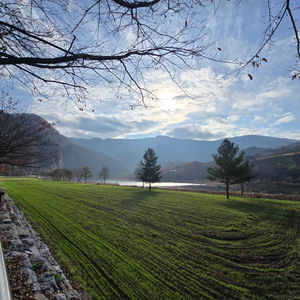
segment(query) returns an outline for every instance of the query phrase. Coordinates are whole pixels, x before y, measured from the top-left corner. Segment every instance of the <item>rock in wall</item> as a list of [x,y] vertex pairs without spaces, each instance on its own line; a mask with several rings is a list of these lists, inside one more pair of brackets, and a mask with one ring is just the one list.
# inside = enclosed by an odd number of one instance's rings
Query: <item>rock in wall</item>
[[15,300],[18,299],[28,300],[32,299],[43,300],[83,300],[78,292],[74,290],[65,276],[59,265],[51,255],[47,246],[41,239],[39,234],[35,232],[30,224],[27,220],[22,211],[17,208],[9,197],[5,194],[2,204],[0,214],[0,221],[1,239],[4,250],[4,255],[9,275],[13,295]]

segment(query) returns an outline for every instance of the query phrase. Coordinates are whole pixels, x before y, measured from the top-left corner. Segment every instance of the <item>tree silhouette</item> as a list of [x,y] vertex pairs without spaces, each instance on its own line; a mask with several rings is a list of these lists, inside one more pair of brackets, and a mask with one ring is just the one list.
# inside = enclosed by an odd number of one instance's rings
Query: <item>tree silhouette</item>
[[149,184],[149,192],[151,189],[151,183],[158,182],[161,180],[162,176],[160,175],[161,173],[160,168],[161,170],[161,165],[157,163],[158,157],[157,157],[155,152],[152,148],[148,148],[145,152],[143,156],[144,161],[140,161],[141,166],[139,174],[140,178],[143,182],[148,182]]
[[54,163],[58,160],[58,144],[52,139],[54,131],[53,125],[36,115],[23,112],[18,109],[19,102],[13,99],[3,92],[0,96],[0,164],[14,165],[17,166],[38,168],[44,166],[50,165]]
[[76,175],[77,183],[79,183],[82,177],[82,169],[76,168],[74,170],[75,177]]
[[104,185],[105,185],[105,181],[108,177],[109,179],[110,173],[109,175],[109,170],[107,166],[103,165],[100,171],[99,172],[99,176],[101,179],[102,177],[104,181]]
[[86,184],[87,180],[88,179],[93,177],[93,174],[89,166],[84,166],[82,169],[82,176],[84,179]]

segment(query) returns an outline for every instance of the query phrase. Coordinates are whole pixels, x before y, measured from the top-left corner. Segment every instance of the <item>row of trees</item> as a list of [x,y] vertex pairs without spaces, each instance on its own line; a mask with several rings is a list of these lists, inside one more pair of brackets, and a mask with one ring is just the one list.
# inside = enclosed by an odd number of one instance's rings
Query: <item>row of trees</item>
[[[82,178],[84,179],[85,183],[86,183],[88,179],[93,178],[93,174],[89,166],[85,166],[81,169],[75,169],[74,172],[77,179],[78,184]],[[104,184],[105,184],[105,180],[110,176],[108,167],[105,165],[104,164],[98,174],[99,178],[101,178],[104,180]]]
[[87,180],[93,177],[93,174],[89,166],[85,166],[81,169],[78,169],[78,168],[74,170],[74,173],[76,177],[78,183],[80,182],[83,177],[84,180],[86,184]]
[[300,152],[300,142],[296,143],[294,143],[280,147],[273,149],[267,149],[264,151],[256,155],[255,159],[259,159],[267,156],[267,157],[279,155],[285,154],[293,152],[296,154],[296,153]]
[[[39,176],[45,179],[50,177],[54,180],[57,181],[71,181],[74,177],[75,176],[78,183],[83,179],[86,184],[87,180],[93,177],[93,174],[89,166],[85,166],[81,168],[78,168],[73,171],[67,168],[60,168],[52,170],[41,169],[39,173]],[[103,179],[105,185],[105,180],[110,177],[108,167],[104,165],[99,172],[99,177]]]
[[[74,172],[77,179],[78,184],[82,178],[84,179],[85,183],[86,183],[88,179],[93,178],[93,174],[89,166],[85,166],[81,169],[75,169]],[[105,184],[105,180],[110,176],[108,167],[105,165],[104,164],[98,174],[99,178],[101,178],[104,180],[104,184]]]
[[58,181],[71,181],[73,178],[74,174],[72,170],[65,168],[60,168],[62,169],[57,169],[53,170],[48,173],[48,176],[52,177],[53,180]]
[[205,162],[191,161],[193,162],[180,163],[174,166],[170,166],[165,168],[162,168],[162,174],[165,182],[195,182],[204,181],[206,180],[207,172],[207,168],[210,167],[214,167],[215,163],[214,162],[210,162],[204,163]]
[[3,176],[22,176],[31,175],[32,173],[33,172],[26,169],[26,168],[10,165],[1,164],[0,167],[0,175]]

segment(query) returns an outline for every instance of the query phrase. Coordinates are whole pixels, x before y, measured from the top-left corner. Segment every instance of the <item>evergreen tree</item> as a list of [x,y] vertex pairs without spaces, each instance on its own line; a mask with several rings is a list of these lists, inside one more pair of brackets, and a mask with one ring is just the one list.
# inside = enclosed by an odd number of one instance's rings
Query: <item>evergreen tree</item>
[[243,184],[248,181],[255,177],[253,170],[253,165],[249,165],[249,161],[244,161],[244,151],[239,154],[238,155],[239,147],[235,145],[227,139],[225,139],[217,150],[218,154],[214,154],[212,155],[217,166],[218,167],[211,167],[207,169],[208,174],[207,179],[211,181],[219,180],[220,182],[225,184],[226,194],[228,200],[229,198],[229,190],[232,184]]
[[159,163],[157,166],[157,162],[158,158],[153,148],[148,148],[145,152],[143,156],[144,161],[140,160],[141,167],[138,172],[138,179],[142,180],[144,182],[148,182],[149,184],[149,192],[151,189],[151,183],[159,182],[162,177],[160,174],[161,174],[161,166]]

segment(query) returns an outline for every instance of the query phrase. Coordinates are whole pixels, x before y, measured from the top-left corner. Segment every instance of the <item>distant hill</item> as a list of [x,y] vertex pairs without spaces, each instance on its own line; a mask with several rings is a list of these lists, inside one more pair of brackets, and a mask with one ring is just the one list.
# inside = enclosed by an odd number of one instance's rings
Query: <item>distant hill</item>
[[[61,134],[53,127],[53,135],[52,137],[55,142],[58,143],[58,151],[60,154],[60,159],[56,167],[64,168],[68,168],[72,170],[76,168],[81,168],[84,166],[90,166],[94,176],[94,179],[98,179],[98,173],[103,165],[106,165],[109,169],[111,177],[115,177],[124,175],[129,173],[129,171],[124,164],[113,157],[95,150],[92,150],[85,147],[77,144],[73,141]],[[45,121],[44,119],[37,115],[33,114],[28,114],[29,118]]]
[[245,151],[245,157],[247,156],[251,156],[256,154],[265,153],[269,151],[273,150],[273,148],[269,148],[255,147],[250,147],[248,148],[243,149],[244,153]]
[[[155,150],[159,158],[158,162],[163,166],[168,164],[169,161],[186,162],[196,161],[203,162],[207,162],[212,161],[212,154],[216,152],[223,139],[215,141],[207,141],[185,140],[167,137],[168,136],[158,136],[154,138],[134,139],[106,139],[94,138],[89,140],[83,139],[70,138],[71,141],[91,149],[99,151],[104,154],[112,156],[123,163],[128,169],[132,173],[141,159],[146,149],[150,147]],[[299,141],[296,140],[270,137],[254,135],[248,135],[239,137],[229,138],[229,140],[240,146],[240,150],[251,148],[248,155],[252,155],[264,150],[260,148],[275,148],[285,146]]]
[[[244,149],[245,153],[245,158],[251,162],[249,163],[254,165],[254,172],[257,176],[251,183],[246,185],[251,189],[255,189],[257,192],[265,190],[276,192],[292,193],[296,191],[299,192],[300,172],[300,143],[296,143],[278,148],[264,148],[252,147]],[[205,163],[194,161],[171,166],[162,169],[163,181],[180,182],[199,182],[206,180],[207,172],[207,167],[214,167],[215,165],[214,161]]]
[[93,173],[93,178],[96,179],[98,178],[98,174],[102,166],[105,165],[108,167],[110,173],[110,177],[116,177],[124,175],[128,173],[128,169],[121,162],[110,156],[99,152],[99,151],[88,149],[82,146],[75,144],[71,144],[62,148],[61,168],[68,168],[72,170],[76,168],[81,168],[84,166],[90,166]]

